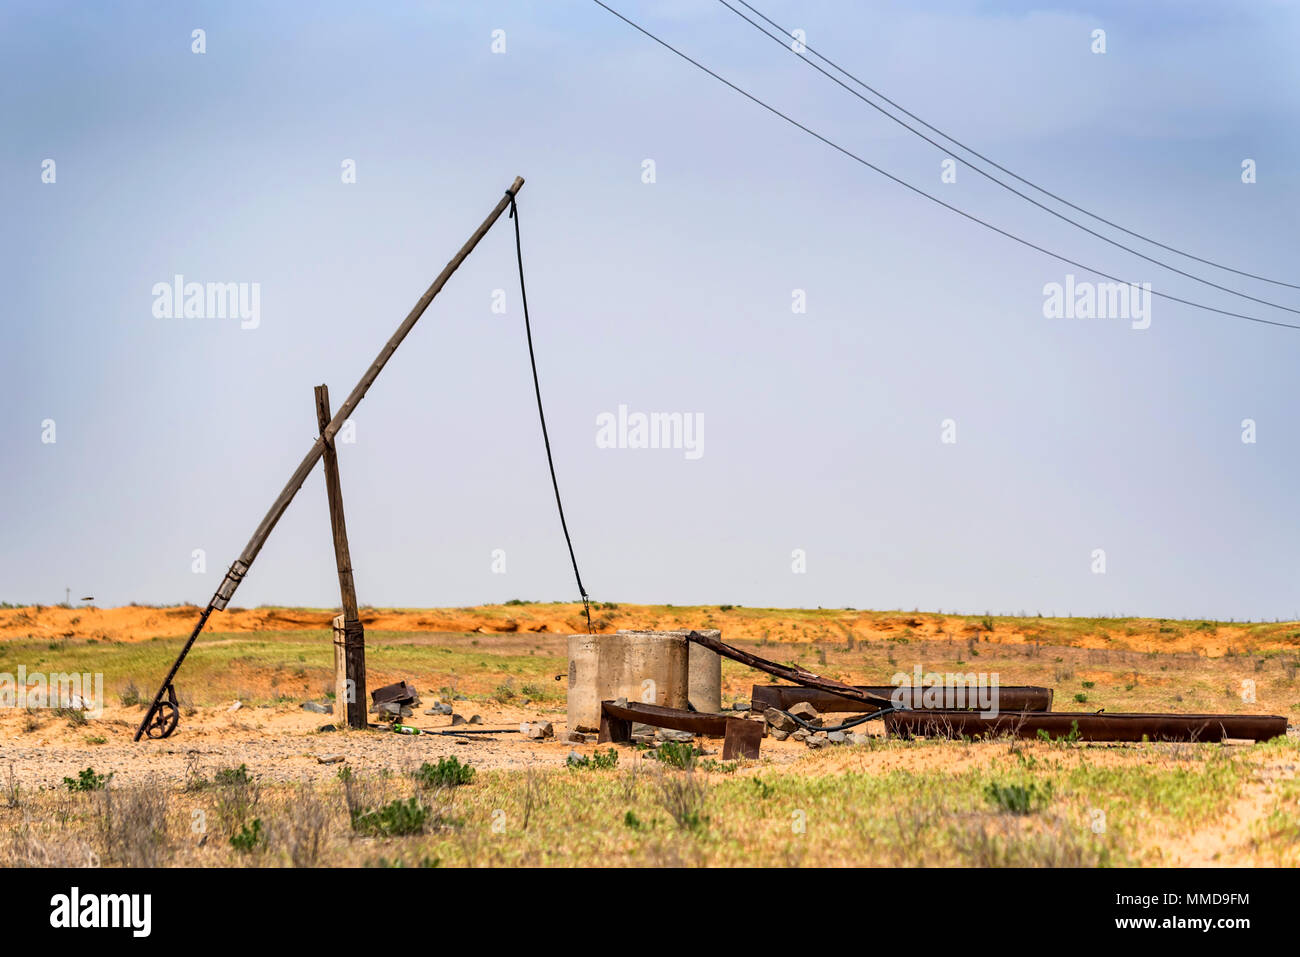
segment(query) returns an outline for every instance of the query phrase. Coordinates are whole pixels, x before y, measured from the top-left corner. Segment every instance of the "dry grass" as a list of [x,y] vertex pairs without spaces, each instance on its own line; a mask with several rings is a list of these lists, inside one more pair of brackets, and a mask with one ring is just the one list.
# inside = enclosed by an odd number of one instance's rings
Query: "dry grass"
[[[353,774],[315,784],[262,784],[237,780],[196,789],[115,778],[103,792],[23,794],[19,807],[0,809],[6,861],[15,864],[95,864],[137,866],[475,866],[840,865],[1109,866],[1161,862],[1171,841],[1215,834],[1245,784],[1267,769],[1293,767],[1299,749],[1293,742],[1249,747],[1152,745],[1116,748],[999,742],[978,743],[890,742],[883,750],[859,749],[863,762],[963,749],[980,758],[967,770],[842,770],[845,749],[815,752],[786,768],[749,763],[732,773],[670,769],[624,748],[618,769],[483,771],[468,786],[422,789],[408,774]],[[1286,861],[1297,839],[1297,788],[1284,786],[1232,860]],[[414,799],[425,812],[412,834],[354,828],[355,814]],[[243,851],[231,845],[231,837],[254,829],[263,837]],[[997,797],[1029,788],[1036,798],[1026,803]]]

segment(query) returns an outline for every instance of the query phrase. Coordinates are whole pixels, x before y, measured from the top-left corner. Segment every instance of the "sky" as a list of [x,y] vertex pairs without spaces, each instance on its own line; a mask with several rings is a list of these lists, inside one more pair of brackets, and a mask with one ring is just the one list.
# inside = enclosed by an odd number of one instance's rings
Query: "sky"
[[[556,469],[583,581],[599,601],[1249,619],[1300,618],[1300,440],[1294,382],[1300,333],[1152,299],[1147,327],[1123,317],[1049,318],[1046,287],[1104,280],[998,235],[893,183],[708,77],[588,0],[302,4],[6,2],[0,8],[0,313],[0,601],[52,603],[93,596],[96,604],[205,602],[317,434],[311,387],[327,383],[336,408],[431,281],[520,174],[519,212],[534,342]],[[1300,96],[1296,3],[752,2],[762,12],[912,112],[1057,195],[1170,246],[1262,276],[1298,283]],[[576,597],[542,444],[523,328],[511,222],[503,216],[435,300],[359,407],[338,457],[359,600],[376,606],[445,606]],[[606,0],[616,10],[823,136],[950,204],[1076,261],[1178,297],[1286,323],[1300,316],[1216,290],[1111,246],[1015,198],[960,160],[912,136],[712,0]],[[232,604],[338,605],[323,475],[316,469],[274,532]],[[169,314],[163,293],[178,277],[199,284],[242,284],[247,316]],[[1205,266],[1088,221],[1089,225],[1212,282],[1300,310],[1300,292]],[[644,448],[623,421],[678,412],[692,439]]]

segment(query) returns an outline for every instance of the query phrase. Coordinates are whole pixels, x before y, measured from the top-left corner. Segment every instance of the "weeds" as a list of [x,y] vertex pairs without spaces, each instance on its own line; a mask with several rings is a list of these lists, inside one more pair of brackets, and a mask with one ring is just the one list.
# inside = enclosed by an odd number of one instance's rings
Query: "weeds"
[[1003,812],[1018,815],[1025,815],[1046,805],[1051,799],[1051,784],[1041,785],[1037,782],[1030,782],[1026,784],[990,782],[986,787],[985,794],[989,801]]
[[89,792],[102,791],[113,777],[112,773],[107,775],[97,774],[93,769],[88,767],[79,773],[77,778],[63,777],[63,784],[70,792]]
[[321,800],[314,787],[305,784],[298,788],[292,799],[292,813],[282,819],[273,821],[267,841],[285,852],[294,867],[312,867],[318,863],[327,843],[330,815],[327,805]]
[[665,742],[649,753],[650,757],[670,767],[685,770],[693,769],[699,756],[703,755],[703,750],[691,743]]
[[101,793],[100,832],[108,859],[127,867],[157,867],[167,862],[172,850],[167,829],[168,796],[166,789],[151,781],[131,786],[107,788]]
[[707,797],[707,785],[690,770],[679,774],[664,774],[659,781],[660,803],[681,830],[694,833],[703,830],[707,825],[708,819],[704,814]]
[[422,833],[430,817],[430,810],[413,796],[405,801],[395,800],[376,809],[359,809],[351,814],[351,825],[353,830],[361,834],[384,837]]
[[236,851],[245,854],[250,853],[266,842],[261,818],[254,818],[250,824],[243,827],[236,833],[231,835],[229,843]]
[[610,748],[605,752],[597,751],[590,756],[580,755],[573,753],[566,758],[566,766],[573,769],[610,770],[617,766],[618,754],[615,748]]
[[424,762],[413,775],[416,781],[425,789],[437,787],[452,787],[469,784],[474,777],[475,769],[467,763],[462,765],[456,756],[451,756],[440,759],[436,765]]

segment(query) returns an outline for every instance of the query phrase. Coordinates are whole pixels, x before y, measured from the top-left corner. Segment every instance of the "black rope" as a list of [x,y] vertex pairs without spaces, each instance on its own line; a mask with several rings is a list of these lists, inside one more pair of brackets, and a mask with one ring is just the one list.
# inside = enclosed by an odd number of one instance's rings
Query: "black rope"
[[777,709],[782,714],[789,718],[806,730],[815,732],[820,731],[830,732],[846,730],[855,727],[868,721],[882,718],[886,715],[902,709],[894,707],[888,707],[847,720],[839,725],[822,727],[814,725],[788,711]]
[[517,257],[526,335],[542,433],[559,516],[569,553],[578,588],[581,595],[589,633],[594,633],[591,617],[589,597],[582,582],[566,521],[557,480],[541,396],[527,303],[523,264],[519,220],[514,192],[507,190],[506,194],[510,200],[510,218],[514,220]]

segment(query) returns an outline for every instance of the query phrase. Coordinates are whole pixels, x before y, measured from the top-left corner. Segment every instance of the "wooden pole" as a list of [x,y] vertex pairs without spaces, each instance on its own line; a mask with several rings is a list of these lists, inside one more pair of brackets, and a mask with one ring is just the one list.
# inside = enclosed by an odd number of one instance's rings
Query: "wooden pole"
[[240,555],[231,565],[169,670],[134,735],[136,742],[148,732],[151,737],[168,737],[174,729],[179,715],[177,708],[169,705],[172,681],[213,611],[224,609],[282,515],[325,449],[364,396],[392,355],[442,288],[505,210],[524,183],[523,177],[516,177],[511,186],[467,241],[446,265],[385,345],[295,470],[248,541]]
[[[341,598],[342,614],[334,619],[335,714],[340,725],[356,729],[366,729],[366,685],[364,633],[360,620],[347,535],[335,444],[332,437],[325,443],[323,458],[331,526]],[[323,436],[331,421],[328,387],[323,384],[315,387],[315,401],[318,424]]]

